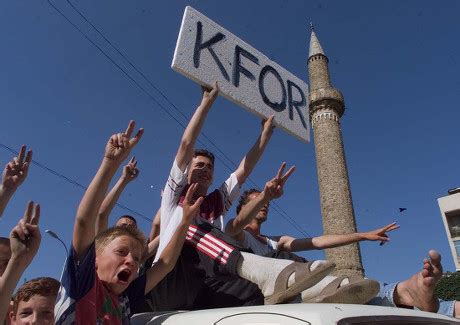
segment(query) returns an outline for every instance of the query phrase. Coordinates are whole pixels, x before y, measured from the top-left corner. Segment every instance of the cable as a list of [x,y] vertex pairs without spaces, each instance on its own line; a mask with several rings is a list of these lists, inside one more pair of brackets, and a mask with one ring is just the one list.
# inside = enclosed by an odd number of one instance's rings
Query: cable
[[[65,0],[93,29],[124,59],[125,59],[128,64],[138,73],[139,73],[146,82],[161,95],[161,97],[175,109],[184,119],[188,120],[187,116],[157,87],[153,83],[142,71],[133,64],[131,60],[106,37],[76,6],[72,5],[74,4],[69,0]],[[215,147],[219,153],[220,153],[229,161],[234,164],[234,162],[215,144],[211,138],[207,136],[203,131],[201,135]]]
[[[84,190],[87,190],[87,187],[76,181],[52,169],[41,163],[36,160],[32,160],[32,164],[33,164],[46,171],[70,183],[71,184]],[[147,221],[152,222],[152,219],[122,204],[116,202],[116,206],[131,213],[132,214],[142,218]],[[14,154],[14,155],[18,155],[18,152],[10,147],[4,144],[0,143],[0,147],[1,147]]]
[[[158,106],[184,129],[187,127],[182,123],[166,108],[132,77],[99,46],[91,39],[59,9],[49,0],[48,3],[74,27],[81,34],[94,46],[131,81],[151,99]],[[185,115],[177,106],[172,103],[166,95],[147,78],[143,72],[139,69],[127,58],[125,54],[118,49],[108,38],[104,36],[101,31],[78,10],[69,0],[65,0],[78,14],[85,21],[127,62],[136,72],[140,74],[145,81],[153,88],[183,117],[187,119]],[[294,228],[302,234],[308,237],[312,236],[307,232],[291,217],[275,202],[271,205],[274,206],[274,210],[290,223]],[[202,136],[228,161],[234,166],[230,166],[221,159],[219,155],[216,155],[217,159],[227,168],[231,171],[237,167],[237,164],[224,153],[203,131]],[[208,149],[208,146],[199,139],[196,141]],[[257,184],[248,177],[249,182],[257,188]]]

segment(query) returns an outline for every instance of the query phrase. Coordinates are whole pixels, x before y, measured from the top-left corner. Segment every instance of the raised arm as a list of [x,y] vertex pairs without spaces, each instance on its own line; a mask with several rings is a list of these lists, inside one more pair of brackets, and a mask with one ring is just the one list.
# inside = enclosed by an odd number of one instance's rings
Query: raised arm
[[284,192],[284,186],[287,180],[294,171],[296,167],[292,167],[283,175],[284,170],[286,166],[286,162],[283,162],[280,167],[275,177],[266,183],[263,191],[242,207],[236,218],[230,219],[225,228],[225,233],[240,241],[243,241],[243,230],[257,215],[262,208],[272,200],[281,197]]
[[120,178],[115,185],[111,190],[106,196],[103,201],[98,213],[96,221],[96,235],[101,232],[108,228],[108,222],[109,216],[113,208],[117,202],[121,194],[129,182],[137,178],[139,171],[137,167],[137,162],[134,156],[128,164],[124,166],[122,174]]
[[32,160],[32,151],[30,150],[25,154],[26,150],[26,146],[24,144],[20,149],[18,157],[14,157],[5,167],[2,174],[2,183],[0,189],[0,217],[2,216],[5,209],[9,201],[19,186],[23,183],[27,176],[29,167]]
[[262,129],[261,133],[254,144],[242,160],[239,166],[235,172],[239,184],[242,185],[246,180],[249,176],[262,155],[270,139],[273,132],[273,122],[274,116],[272,115],[267,119],[262,122]]
[[135,121],[130,121],[127,129],[124,133],[120,133],[112,135],[107,144],[105,150],[104,157],[96,174],[85,193],[81,201],[77,211],[73,234],[73,245],[78,259],[83,258],[87,250],[94,240],[95,236],[95,223],[99,209],[106,193],[110,182],[115,173],[121,164],[128,156],[133,148],[139,141],[143,133],[143,129],[140,129],[135,136],[131,138],[135,125]]
[[189,187],[183,202],[183,214],[182,219],[168,244],[163,251],[159,259],[147,272],[147,279],[145,293],[151,291],[174,267],[182,249],[188,228],[193,218],[198,214],[200,206],[203,201],[204,197],[200,197],[193,203],[193,196],[199,186],[196,182]]
[[207,115],[218,94],[219,87],[216,81],[212,89],[203,88],[203,94],[201,104],[199,105],[187,126],[182,137],[176,156],[176,161],[179,168],[184,172],[189,162],[192,160],[196,141],[199,135]]
[[24,271],[32,261],[39,248],[41,236],[38,226],[40,215],[40,206],[30,201],[27,206],[25,213],[23,217],[15,228],[10,232],[10,244],[12,254],[4,273],[0,278],[0,324],[5,319],[13,292]]
[[318,237],[297,239],[289,236],[282,236],[278,242],[278,250],[288,251],[291,252],[309,250],[332,248],[335,247],[342,246],[366,240],[373,241],[381,241],[385,242],[390,240],[386,233],[397,229],[400,227],[396,223],[392,223],[384,227],[374,230],[368,232],[339,235],[324,235]]
[[160,232],[161,214],[161,208],[159,208],[156,213],[154,218],[152,222],[151,230],[149,236],[149,242],[153,241],[155,238],[159,237]]

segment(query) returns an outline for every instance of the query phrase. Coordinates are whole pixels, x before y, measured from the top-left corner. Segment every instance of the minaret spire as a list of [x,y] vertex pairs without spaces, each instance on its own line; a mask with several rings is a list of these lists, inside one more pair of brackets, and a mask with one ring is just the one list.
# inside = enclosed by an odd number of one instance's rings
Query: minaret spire
[[313,23],[311,21],[310,24],[310,28],[311,34],[310,43],[309,54],[309,58],[315,55],[320,54],[325,55],[323,50],[316,35]]
[[[311,35],[308,62],[309,81],[310,85],[309,101],[310,119],[314,135],[314,139],[318,179],[320,194],[324,234],[347,234],[356,232],[356,224],[346,162],[341,130],[340,121],[345,109],[344,99],[340,91],[332,86],[329,75],[328,60],[319,42],[311,23]],[[364,272],[361,259],[360,249],[358,243],[326,250],[327,259],[333,260],[337,264],[335,274],[348,276],[355,275],[363,276]]]

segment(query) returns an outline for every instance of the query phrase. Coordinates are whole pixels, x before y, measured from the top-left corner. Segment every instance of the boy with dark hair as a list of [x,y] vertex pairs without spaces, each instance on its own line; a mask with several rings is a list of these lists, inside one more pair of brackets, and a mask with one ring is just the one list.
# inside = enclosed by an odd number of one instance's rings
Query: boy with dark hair
[[[297,261],[304,259],[290,252],[329,248],[366,240],[373,241],[389,241],[387,233],[400,227],[394,223],[381,228],[366,232],[336,235],[326,235],[310,238],[296,238],[285,236],[268,237],[261,234],[261,227],[268,217],[268,205],[270,201],[281,196],[284,192],[274,190],[274,187],[280,184],[280,180],[276,177],[267,183],[263,191],[252,189],[245,191],[240,198],[237,210],[237,217],[229,221],[226,227],[226,232],[253,249],[258,254],[292,259]],[[368,303],[375,305],[383,305],[395,307],[399,305],[414,306],[425,311],[436,312],[438,303],[434,296],[434,288],[442,273],[441,257],[436,251],[429,251],[429,259],[424,260],[423,270],[415,274],[407,280],[401,282],[388,285],[380,283],[380,293]],[[359,302],[354,300],[353,294],[347,293],[350,287],[345,283],[338,283],[338,289],[342,288],[341,293],[331,296],[321,295],[321,286],[325,284],[320,282],[317,286],[316,292],[312,292],[315,288],[308,289],[301,294],[304,300],[315,302],[326,302],[339,298],[340,302]],[[440,301],[440,307],[438,313],[453,317],[459,317],[460,303],[456,301]],[[323,282],[331,281],[333,277],[327,276]],[[360,302],[367,302],[367,298]],[[217,287],[220,283],[214,283]]]
[[26,282],[19,288],[13,298],[13,309],[9,315],[10,321],[12,325],[32,324],[54,324],[54,307],[56,298],[60,284],[57,280],[47,277],[41,277]]
[[195,158],[199,156],[203,156],[209,158],[213,166],[214,166],[215,158],[213,153],[205,149],[195,149],[194,151],[193,158]]
[[127,215],[123,215],[119,217],[115,225],[118,226],[128,226],[137,227],[137,221],[133,216]]
[[[187,232],[186,242],[175,269],[150,293],[147,301],[148,307],[137,311],[192,309],[196,299],[204,285],[206,277],[243,279],[248,283],[256,284],[255,288],[259,287],[263,294],[261,301],[257,299],[257,303],[273,304],[285,301],[305,288],[313,285],[333,269],[334,264],[326,261],[316,261],[309,264],[302,264],[265,258],[240,251],[238,246],[233,246],[234,241],[223,233],[223,217],[230,208],[232,203],[238,196],[240,187],[245,181],[260,158],[271,136],[273,127],[273,116],[263,122],[262,131],[256,142],[242,160],[239,166],[219,188],[208,194],[208,190],[212,182],[214,174],[214,156],[204,151],[196,151],[194,146],[209,111],[218,94],[218,86],[215,82],[213,89],[204,89],[202,100],[184,132],[163,193],[161,205],[160,242],[156,260],[170,240],[171,235],[176,229],[181,211],[180,203],[189,184],[198,183],[197,196],[205,196],[199,215],[194,219]],[[175,296],[170,292],[178,292]],[[259,267],[265,265],[264,269]]]
[[77,211],[71,248],[66,263],[61,282],[61,287],[55,309],[56,324],[99,324],[103,323],[118,324],[128,324],[132,306],[157,284],[174,266],[184,241],[186,231],[191,220],[196,214],[203,199],[198,197],[193,204],[192,199],[197,189],[197,185],[193,183],[187,192],[179,225],[157,263],[142,276],[136,277],[145,248],[145,237],[134,227],[116,227],[108,229],[95,237],[95,220],[112,177],[142,136],[143,128],[131,139],[135,124],[132,120],[126,131],[112,136],[106,146],[103,160],[96,174],[84,195]]

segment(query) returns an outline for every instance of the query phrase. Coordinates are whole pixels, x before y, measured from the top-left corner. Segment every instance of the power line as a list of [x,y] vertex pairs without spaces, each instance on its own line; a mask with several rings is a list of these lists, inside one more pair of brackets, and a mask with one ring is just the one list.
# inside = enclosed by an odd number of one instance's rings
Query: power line
[[[143,87],[125,70],[98,45],[91,39],[74,23],[60,10],[49,0],[48,3],[76,29],[81,34],[113,64],[121,71],[123,75],[136,85],[143,92],[159,107],[169,116],[175,121],[184,129],[187,127],[182,123],[148,91]],[[129,60],[125,54],[114,45],[83,13],[68,0],[65,1],[77,12],[79,16],[93,28],[128,64],[154,89],[184,118],[187,119],[186,115],[157,87],[154,84],[146,75]],[[272,205],[275,211],[285,219],[298,231],[303,235],[310,237],[312,236],[307,232],[283,209],[275,202]],[[222,151],[211,139],[203,132],[200,134],[233,166],[229,166],[219,155],[216,155],[217,159],[228,169],[232,172],[238,165]],[[258,185],[250,178],[247,179],[253,186],[258,187]],[[196,141],[207,148],[208,146],[199,139]]]
[[[32,164],[62,179],[71,184],[84,190],[87,190],[87,187],[76,181],[68,177],[63,174],[56,171],[51,168],[50,168],[34,159],[33,161],[32,159]],[[134,215],[142,218],[147,221],[152,222],[152,219],[130,208],[125,205],[118,203],[116,203],[116,206],[120,208],[129,212]],[[14,154],[14,155],[18,155],[18,152],[12,148],[4,144],[0,143],[0,147],[1,147]]]
[[[70,0],[65,0],[79,15],[83,19],[113,48],[136,72],[140,74],[143,79],[156,91],[157,91],[164,100],[168,103],[186,120],[188,120],[187,116],[157,87],[155,85],[139,68],[133,64],[131,60],[104,35],[79,9],[75,6],[73,4]],[[203,132],[200,134],[212,145],[216,148],[218,152],[222,154],[228,161],[235,165],[235,164],[214,142],[214,141]],[[181,126],[185,128],[182,124]]]

